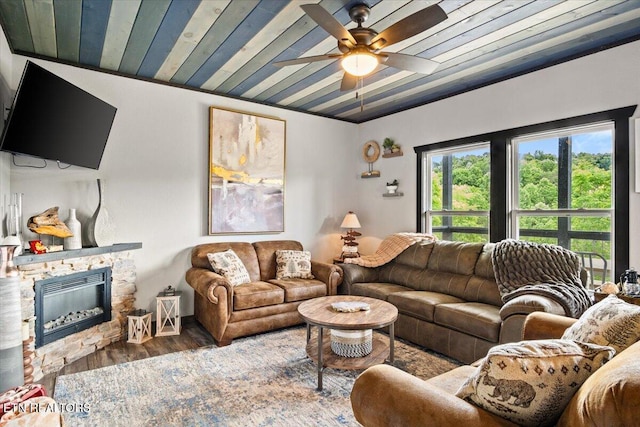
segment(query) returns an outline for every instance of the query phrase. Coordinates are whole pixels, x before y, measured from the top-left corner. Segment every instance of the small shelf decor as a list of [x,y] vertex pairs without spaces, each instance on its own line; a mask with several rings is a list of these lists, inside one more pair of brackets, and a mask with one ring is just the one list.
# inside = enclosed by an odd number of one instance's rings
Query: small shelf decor
[[363,156],[364,160],[368,163],[368,171],[362,173],[360,178],[376,178],[380,177],[380,171],[376,170],[373,170],[373,163],[379,159],[380,153],[380,148],[379,144],[375,141],[371,140],[371,141],[366,142],[363,148]]
[[399,197],[403,196],[403,193],[397,191],[399,183],[397,179],[395,179],[391,182],[386,182],[387,193],[383,193],[383,197]]
[[152,339],[151,328],[151,321],[152,313],[142,309],[132,311],[128,316],[128,343],[141,344],[151,339]]
[[403,154],[401,147],[395,143],[393,139],[387,137],[384,139],[383,146],[383,150],[382,158],[388,158],[402,156]]

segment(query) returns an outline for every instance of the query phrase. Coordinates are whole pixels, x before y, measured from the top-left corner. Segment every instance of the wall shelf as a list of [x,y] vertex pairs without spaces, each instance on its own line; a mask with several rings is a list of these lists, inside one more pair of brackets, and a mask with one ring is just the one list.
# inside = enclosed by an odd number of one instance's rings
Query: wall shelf
[[396,192],[394,193],[383,193],[383,197],[400,197],[404,196],[404,193],[400,192]]
[[380,176],[381,176],[379,171],[374,171],[370,172],[364,172],[361,174],[361,178],[380,178]]
[[382,157],[385,158],[389,158],[403,156],[403,153],[401,149],[400,151],[389,153],[382,154]]

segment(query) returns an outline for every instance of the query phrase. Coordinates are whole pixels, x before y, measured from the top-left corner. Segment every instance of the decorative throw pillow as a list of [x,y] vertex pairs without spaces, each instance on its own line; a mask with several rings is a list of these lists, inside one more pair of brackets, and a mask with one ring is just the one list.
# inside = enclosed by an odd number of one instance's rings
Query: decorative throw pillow
[[524,341],[500,345],[492,348],[476,371],[456,393],[457,396],[501,417],[523,426],[541,426],[554,425],[575,392],[590,375],[612,358],[615,352],[612,348],[586,343],[555,339],[551,340]]
[[313,279],[314,277],[311,273],[311,255],[309,251],[281,250],[276,250],[276,262],[277,266],[276,271],[276,279],[296,278]]
[[248,271],[241,260],[233,250],[229,249],[228,251],[213,253],[208,253],[207,257],[214,271],[224,277],[230,282],[232,286],[237,286],[251,281]]
[[640,307],[623,301],[614,295],[611,295],[594,305],[582,314],[578,321],[565,331],[562,338],[577,341],[613,347],[619,353],[640,339]]

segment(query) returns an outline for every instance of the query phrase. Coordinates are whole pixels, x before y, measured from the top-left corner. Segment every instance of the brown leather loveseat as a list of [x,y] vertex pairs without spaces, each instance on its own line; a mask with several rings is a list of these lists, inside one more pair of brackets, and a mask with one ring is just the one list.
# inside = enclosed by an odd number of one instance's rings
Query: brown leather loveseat
[[[326,295],[335,295],[342,280],[342,272],[339,267],[321,262],[311,261],[311,269],[314,279],[286,279],[276,280],[276,250],[302,251],[303,247],[299,242],[288,240],[277,241],[212,243],[199,245],[192,250],[191,261],[192,267],[186,272],[186,280],[194,289],[194,309],[196,319],[212,334],[218,345],[229,345],[234,338],[286,327],[302,323],[297,310],[298,305],[305,300]],[[249,274],[251,282],[233,287],[226,278],[214,272],[206,254],[226,251],[231,248],[242,261]]]
[[344,284],[341,288],[341,292],[386,300],[398,307],[399,315],[395,327],[395,335],[466,363],[471,363],[486,355],[489,349],[496,344],[521,341],[524,320],[530,312],[541,311],[564,315],[565,311],[559,303],[545,296],[531,294],[521,295],[503,304],[494,274],[491,254],[495,244],[469,243],[447,241],[420,242],[411,246],[389,263],[372,269],[352,264],[341,264],[344,275]]

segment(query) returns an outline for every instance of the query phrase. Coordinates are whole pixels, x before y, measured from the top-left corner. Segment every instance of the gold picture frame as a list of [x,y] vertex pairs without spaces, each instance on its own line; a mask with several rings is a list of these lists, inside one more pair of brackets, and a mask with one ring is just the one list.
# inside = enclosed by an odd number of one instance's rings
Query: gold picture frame
[[224,234],[251,233],[259,234],[284,232],[284,196],[286,140],[286,121],[281,119],[214,107],[210,107],[209,116],[210,125],[209,134],[209,209],[208,213],[209,225],[209,235]]

